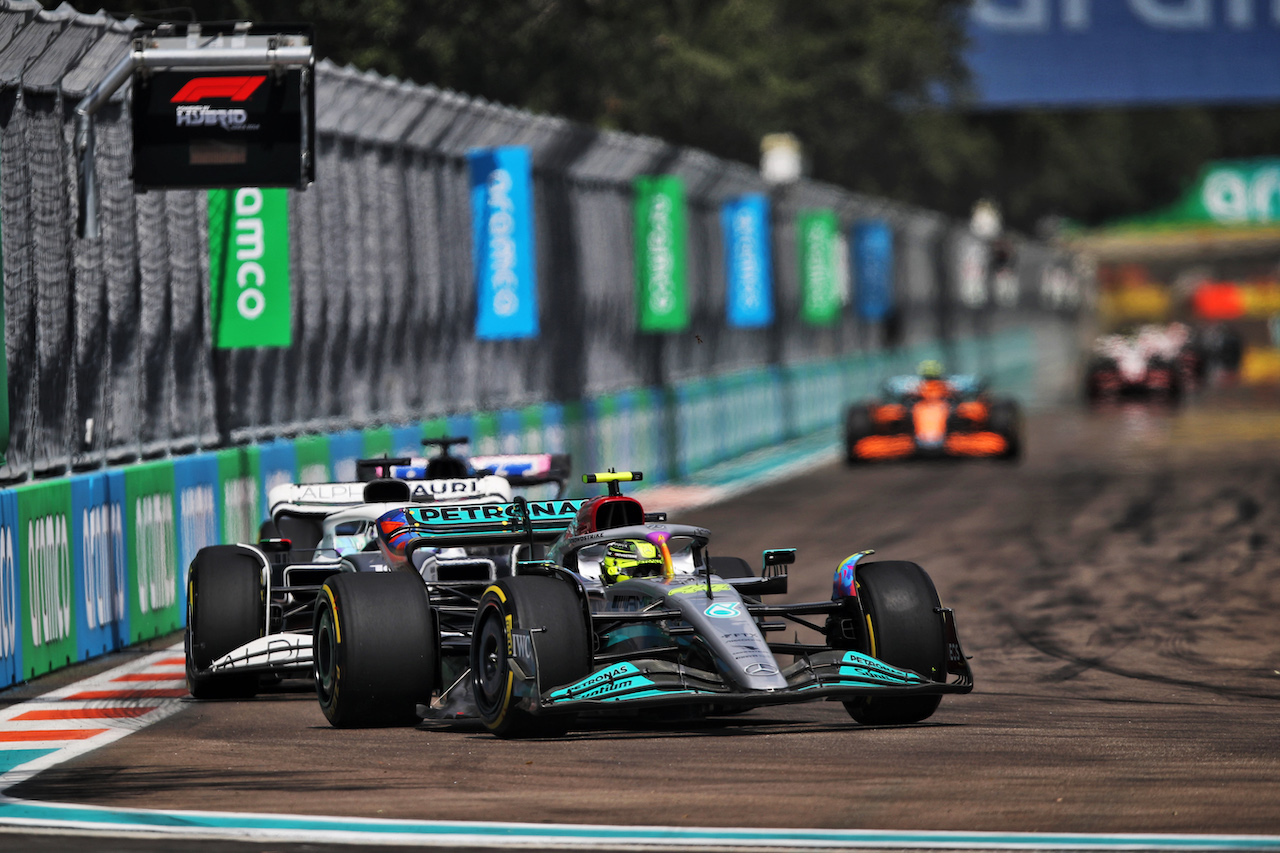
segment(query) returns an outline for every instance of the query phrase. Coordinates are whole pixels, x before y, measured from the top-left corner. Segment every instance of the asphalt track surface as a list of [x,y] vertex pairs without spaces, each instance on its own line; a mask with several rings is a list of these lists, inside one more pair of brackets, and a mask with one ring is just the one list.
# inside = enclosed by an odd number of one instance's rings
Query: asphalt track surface
[[[643,719],[588,725],[559,740],[505,742],[475,730],[439,727],[342,731],[329,728],[306,685],[289,683],[252,701],[200,703],[121,741],[54,768],[8,792],[25,799],[117,806],[397,818],[710,826],[1123,833],[1280,834],[1280,406],[1275,395],[1237,392],[1208,395],[1175,411],[1138,405],[1091,412],[1072,407],[1031,416],[1023,463],[897,464],[850,469],[837,464],[674,519],[711,527],[715,552],[757,559],[763,547],[798,547],[790,599],[826,599],[834,566],[852,551],[875,547],[878,558],[915,560],[929,571],[955,618],[978,685],[969,696],[949,696],[926,723],[902,727],[861,727],[836,702],[801,705],[700,722]],[[150,843],[25,836],[21,849],[165,850]],[[320,850],[320,845],[272,844],[243,849]],[[225,843],[192,841],[186,850],[229,849]]]

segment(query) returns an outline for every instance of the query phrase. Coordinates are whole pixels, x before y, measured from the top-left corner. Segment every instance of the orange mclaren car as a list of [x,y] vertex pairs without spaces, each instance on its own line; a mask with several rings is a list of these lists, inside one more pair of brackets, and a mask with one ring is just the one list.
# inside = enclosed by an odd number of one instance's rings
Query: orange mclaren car
[[849,464],[911,458],[991,458],[1017,460],[1021,452],[1021,417],[1016,401],[990,396],[977,378],[969,375],[944,375],[939,371],[926,371],[920,375],[899,376],[886,381],[881,398],[852,405],[846,414],[845,427],[846,460]]

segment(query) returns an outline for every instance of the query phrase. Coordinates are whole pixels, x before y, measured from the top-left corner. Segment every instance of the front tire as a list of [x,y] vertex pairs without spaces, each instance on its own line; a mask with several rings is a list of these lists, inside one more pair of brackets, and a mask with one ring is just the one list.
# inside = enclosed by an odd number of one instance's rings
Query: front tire
[[589,623],[576,590],[569,583],[552,577],[529,575],[503,579],[487,588],[480,601],[473,630],[471,657],[473,691],[481,718],[491,733],[506,738],[563,736],[573,723],[573,715],[536,716],[518,706],[515,677],[510,661],[515,647],[514,631],[529,631],[536,671],[535,689],[540,692],[577,681],[590,673],[593,661]]
[[[856,570],[858,594],[866,615],[867,652],[876,658],[897,667],[910,670],[935,681],[944,682],[947,677],[947,645],[937,592],[930,578],[918,564],[902,561],[883,561],[859,565]],[[869,725],[903,724],[918,722],[931,716],[940,704],[941,694],[917,694],[902,696],[868,696],[845,702],[845,708],[855,721]]]
[[313,636],[313,658],[318,701],[330,724],[340,728],[417,725],[417,705],[429,703],[434,689],[438,641],[435,617],[425,586],[417,575],[399,572],[356,573],[346,572],[330,576],[317,596]]
[[204,674],[212,663],[230,652],[263,635],[265,608],[261,561],[255,553],[238,545],[216,545],[200,549],[191,564],[188,576],[187,624],[184,641],[188,690],[195,699],[216,699],[247,698],[255,694],[258,684],[258,675],[244,673]]

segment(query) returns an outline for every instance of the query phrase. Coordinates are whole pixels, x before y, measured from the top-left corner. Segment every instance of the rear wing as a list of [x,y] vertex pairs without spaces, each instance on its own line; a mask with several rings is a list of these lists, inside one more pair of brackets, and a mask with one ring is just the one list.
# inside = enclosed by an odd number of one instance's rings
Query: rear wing
[[486,469],[498,476],[505,477],[512,486],[523,487],[554,483],[562,487],[569,481],[571,470],[571,456],[567,454],[509,454],[501,455],[473,456],[470,460],[471,464],[478,473]]
[[[568,454],[498,454],[471,457],[466,460],[457,457],[457,463],[465,466],[469,464],[476,476],[493,475],[505,478],[512,487],[527,487],[548,484],[556,484],[562,497],[570,477],[572,457]],[[436,478],[429,475],[429,467],[432,460],[426,457],[406,457],[363,458],[357,461],[357,475],[362,481],[377,478],[391,478],[412,481],[422,481]]]
[[420,547],[464,547],[490,545],[513,545],[523,542],[550,543],[567,529],[581,508],[589,499],[565,500],[557,499],[546,501],[516,501],[505,503],[409,506],[390,511],[378,519],[377,536],[392,554],[402,554]]

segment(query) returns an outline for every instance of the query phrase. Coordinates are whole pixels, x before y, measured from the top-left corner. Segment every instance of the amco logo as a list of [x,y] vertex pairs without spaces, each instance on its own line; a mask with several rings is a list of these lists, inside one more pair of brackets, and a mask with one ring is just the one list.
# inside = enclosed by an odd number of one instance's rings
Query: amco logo
[[733,258],[738,277],[739,290],[737,295],[744,310],[754,310],[759,308],[763,301],[760,241],[760,221],[753,209],[742,207],[734,213],[732,219]]
[[676,298],[674,212],[672,200],[667,196],[660,194],[653,197],[649,213],[649,233],[647,239],[647,262],[650,281],[650,308],[654,313],[664,314],[674,310]]
[[176,600],[177,588],[174,566],[174,528],[173,499],[171,493],[159,493],[138,498],[135,504],[135,537],[137,561],[137,588],[140,612],[147,613],[173,606]]
[[514,202],[511,197],[513,182],[510,172],[504,169],[496,169],[490,176],[487,189],[487,201],[490,212],[488,222],[488,238],[490,280],[493,291],[493,311],[499,317],[509,317],[515,315],[520,308],[519,289],[519,280],[517,272],[517,246],[514,237],[516,226]]
[[0,659],[12,658],[17,650],[18,600],[18,579],[17,564],[12,531],[9,526],[0,527]]
[[835,300],[835,287],[836,283],[833,268],[833,256],[834,248],[831,234],[825,222],[818,220],[813,220],[808,223],[804,236],[806,250],[805,255],[806,271],[810,287],[808,295],[811,307],[824,308]]
[[236,191],[234,197],[234,216],[233,227],[237,267],[235,276],[236,284],[241,290],[236,302],[237,312],[246,320],[252,321],[258,318],[266,308],[266,300],[262,290],[267,284],[265,270],[260,262],[265,252],[264,224],[260,215],[263,207],[263,196],[261,190],[256,188],[244,188]]
[[73,596],[73,570],[66,515],[57,514],[32,519],[28,522],[27,547],[29,585],[29,609],[32,644],[37,647],[68,638],[71,632],[71,604]]
[[126,560],[124,527],[121,504],[113,503],[84,509],[82,516],[82,533],[85,572],[84,603],[87,624],[91,631],[123,620],[126,610],[126,587],[125,574]]

